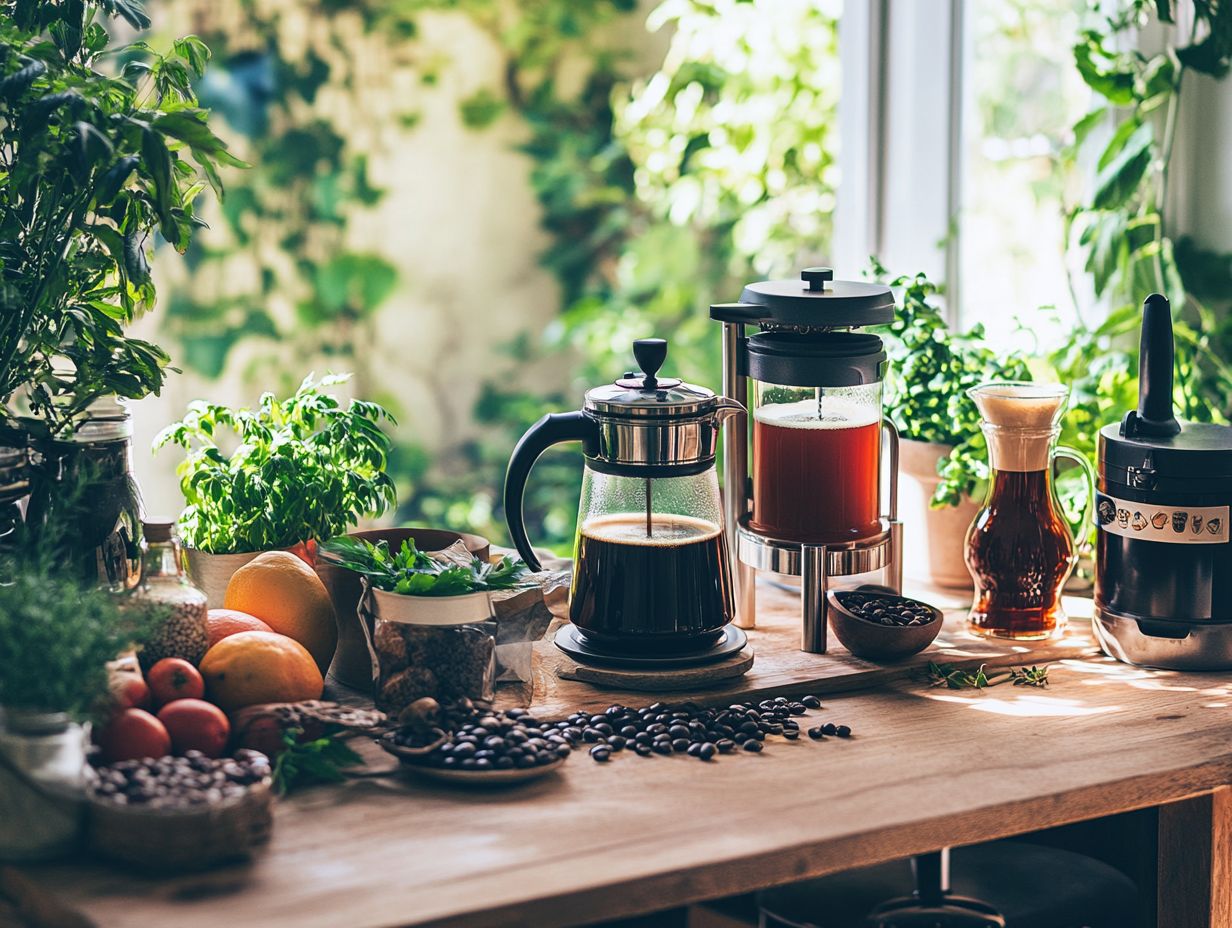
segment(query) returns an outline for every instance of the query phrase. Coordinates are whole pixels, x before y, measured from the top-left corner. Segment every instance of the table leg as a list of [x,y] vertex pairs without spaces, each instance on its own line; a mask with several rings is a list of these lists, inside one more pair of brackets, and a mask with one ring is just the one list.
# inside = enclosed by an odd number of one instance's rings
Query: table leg
[[1225,787],[1205,795],[1161,806],[1158,811],[1157,904],[1157,928],[1225,928],[1232,925],[1232,808],[1232,788]]

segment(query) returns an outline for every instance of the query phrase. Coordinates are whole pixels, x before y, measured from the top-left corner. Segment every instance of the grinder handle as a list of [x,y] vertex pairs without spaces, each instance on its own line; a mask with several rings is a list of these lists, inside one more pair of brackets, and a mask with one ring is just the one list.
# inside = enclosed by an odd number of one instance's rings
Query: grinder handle
[[546,414],[522,436],[514,450],[509,463],[504,488],[504,501],[505,515],[511,538],[520,555],[532,571],[541,571],[541,565],[528,538],[524,522],[523,501],[526,482],[535,462],[542,453],[554,444],[569,441],[582,441],[585,452],[593,453],[598,437],[597,422],[580,411]]
[[1139,401],[1137,410],[1127,414],[1122,426],[1122,433],[1129,438],[1141,436],[1166,438],[1179,434],[1181,426],[1173,414],[1174,345],[1172,321],[1169,301],[1162,294],[1152,293],[1144,302],[1140,341],[1139,374]]

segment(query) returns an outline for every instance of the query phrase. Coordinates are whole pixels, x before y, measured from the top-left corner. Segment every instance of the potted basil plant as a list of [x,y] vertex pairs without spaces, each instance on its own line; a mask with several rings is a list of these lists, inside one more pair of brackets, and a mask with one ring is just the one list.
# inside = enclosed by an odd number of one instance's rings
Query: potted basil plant
[[[965,535],[978,510],[988,475],[987,458],[978,411],[967,393],[968,388],[990,380],[1032,380],[1028,367],[1022,360],[1002,358],[985,344],[981,325],[964,332],[952,331],[934,301],[941,289],[921,274],[899,277],[889,282],[900,293],[900,310],[885,334],[890,363],[886,381],[886,410],[900,434],[900,480],[903,520],[916,535],[917,543],[907,542],[917,553],[908,562],[927,562],[930,581],[944,588],[971,589],[972,582],[964,560]],[[874,275],[884,279],[885,269],[874,263]]]
[[314,567],[317,542],[343,534],[362,518],[378,516],[397,503],[395,486],[385,471],[390,440],[379,425],[394,418],[378,404],[355,399],[345,404],[328,390],[347,381],[350,375],[332,375],[316,380],[310,374],[289,399],[281,400],[266,392],[255,408],[232,408],[200,400],[190,404],[186,417],[163,430],[154,441],[155,449],[176,444],[189,452],[177,469],[186,505],[179,521],[190,575],[206,593],[211,607],[221,607],[232,574],[259,554],[270,550],[291,550]]
[[21,565],[15,572],[7,568],[0,589],[0,762],[0,861],[49,859],[71,850],[77,841],[82,820],[89,718],[108,703],[108,663],[146,639],[150,630],[165,614],[137,603],[122,607],[122,601],[103,591],[84,587],[66,574],[41,565]]
[[429,697],[445,702],[460,699],[491,700],[494,694],[496,629],[492,593],[534,585],[528,567],[521,560],[504,556],[493,562],[471,556],[461,541],[448,549],[430,554],[420,551],[413,539],[405,539],[396,550],[383,540],[374,543],[355,537],[338,537],[321,545],[321,559],[362,575],[364,588],[359,619],[371,652],[374,699],[381,710],[397,714],[419,698]]

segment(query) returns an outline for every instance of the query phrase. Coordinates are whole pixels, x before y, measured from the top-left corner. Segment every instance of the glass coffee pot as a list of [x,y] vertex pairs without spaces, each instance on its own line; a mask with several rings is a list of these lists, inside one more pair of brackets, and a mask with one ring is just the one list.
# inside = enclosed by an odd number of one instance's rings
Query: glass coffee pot
[[[1053,468],[1056,458],[1069,458],[1081,466],[1089,483],[1088,510],[1094,501],[1094,476],[1088,460],[1075,450],[1056,446],[1060,420],[1068,395],[1068,388],[1060,384],[1008,382],[983,384],[968,391],[981,414],[991,470],[987,498],[967,533],[965,559],[976,586],[968,627],[976,635],[1024,640],[1049,638],[1063,629],[1066,621],[1060,593],[1077,560],[1075,541],[1054,493]],[[1091,511],[1082,524],[1090,524]]]
[[668,348],[662,339],[635,340],[633,350],[642,371],[628,373],[613,383],[588,390],[582,411],[546,415],[523,436],[511,456],[505,486],[505,510],[511,537],[522,558],[536,571],[541,566],[527,536],[522,509],[525,482],[537,457],[554,443],[581,441],[585,460],[574,553],[574,569],[570,595],[570,618],[587,645],[599,651],[624,654],[677,653],[704,649],[717,640],[734,615],[731,575],[718,485],[714,465],[719,430],[728,417],[745,412],[742,406],[705,388],[658,376]]

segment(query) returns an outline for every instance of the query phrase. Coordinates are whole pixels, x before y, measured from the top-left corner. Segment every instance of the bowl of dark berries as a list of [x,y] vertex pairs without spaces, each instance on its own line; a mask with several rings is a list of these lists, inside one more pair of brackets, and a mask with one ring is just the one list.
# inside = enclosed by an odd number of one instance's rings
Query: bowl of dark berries
[[512,784],[540,778],[557,770],[571,754],[572,745],[555,727],[539,721],[527,709],[510,709],[506,711],[479,711],[466,720],[451,725],[449,730],[427,750],[423,750],[422,734],[413,723],[391,732],[380,740],[381,747],[399,758],[406,769],[432,779],[477,786]]
[[942,611],[918,600],[873,590],[830,591],[827,595],[831,627],[842,644],[856,657],[875,662],[890,662],[903,659],[924,650],[935,640],[942,626]]

